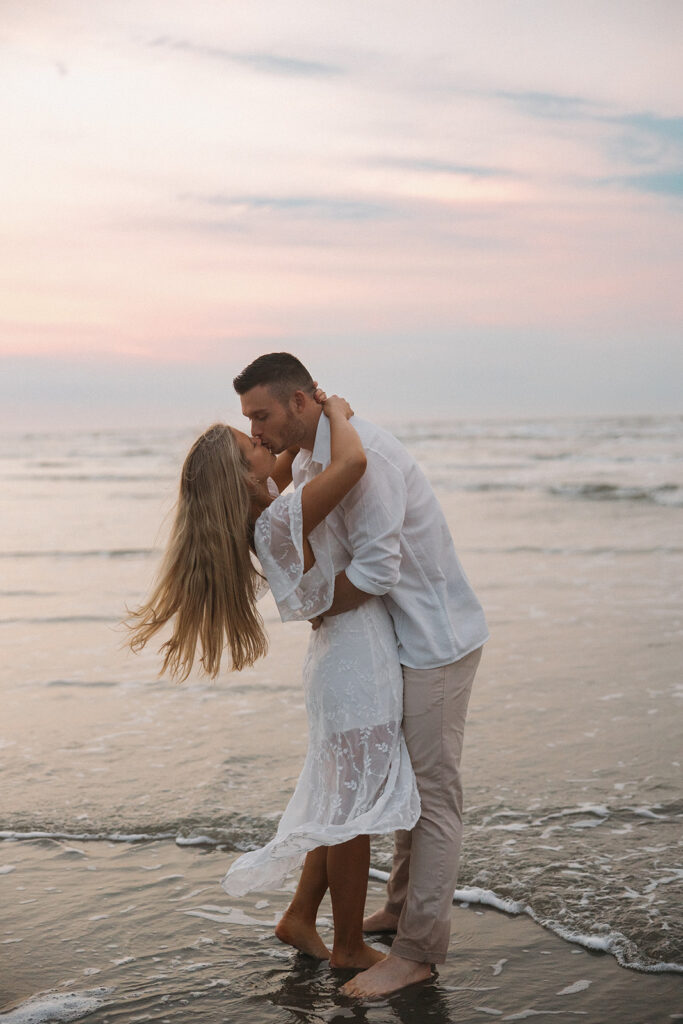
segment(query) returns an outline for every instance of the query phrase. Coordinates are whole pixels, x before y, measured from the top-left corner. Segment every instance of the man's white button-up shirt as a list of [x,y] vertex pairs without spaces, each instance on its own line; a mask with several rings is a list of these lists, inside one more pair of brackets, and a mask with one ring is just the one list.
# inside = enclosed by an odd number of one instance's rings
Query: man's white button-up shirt
[[[412,668],[433,668],[455,662],[480,646],[489,638],[483,610],[459,562],[443,512],[426,478],[413,458],[392,434],[356,416],[352,421],[361,438],[368,459],[365,475],[326,519],[328,524],[351,558],[344,571],[352,584],[366,593],[382,596],[394,623],[401,663]],[[302,449],[292,465],[295,486],[310,479],[330,463],[330,431],[328,418],[321,414],[312,453]]]

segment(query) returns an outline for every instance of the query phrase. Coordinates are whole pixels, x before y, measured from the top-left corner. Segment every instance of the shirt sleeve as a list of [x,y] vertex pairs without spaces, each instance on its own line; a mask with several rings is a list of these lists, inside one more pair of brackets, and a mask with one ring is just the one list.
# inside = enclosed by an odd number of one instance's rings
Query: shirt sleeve
[[330,551],[328,527],[323,522],[310,533],[309,539],[316,561],[308,571],[304,571],[304,545],[300,487],[293,493],[280,495],[258,518],[254,530],[254,543],[258,557],[277,605],[282,621],[309,619],[326,611],[331,605],[334,592],[334,567]]
[[373,595],[383,595],[393,588],[399,580],[401,560],[400,535],[406,512],[407,488],[403,472],[373,449],[366,449],[367,467],[362,478],[341,504],[352,554],[351,562],[345,570],[348,579],[358,589]]

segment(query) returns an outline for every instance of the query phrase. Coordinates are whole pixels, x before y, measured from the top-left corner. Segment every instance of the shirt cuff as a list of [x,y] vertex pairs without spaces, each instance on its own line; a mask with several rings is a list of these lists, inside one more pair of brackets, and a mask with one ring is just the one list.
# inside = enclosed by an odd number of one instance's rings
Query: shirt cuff
[[351,562],[344,571],[349,581],[358,589],[366,593],[377,596],[382,596],[390,590],[390,585],[382,585],[369,578],[362,572]]

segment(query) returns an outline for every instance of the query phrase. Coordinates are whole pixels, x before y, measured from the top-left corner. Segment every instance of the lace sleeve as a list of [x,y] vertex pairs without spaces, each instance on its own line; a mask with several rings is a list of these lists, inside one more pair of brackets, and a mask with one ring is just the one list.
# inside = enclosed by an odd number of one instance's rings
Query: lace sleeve
[[293,492],[280,495],[259,517],[255,525],[254,540],[256,551],[278,607],[282,621],[309,619],[327,610],[331,605],[334,593],[334,566],[329,546],[328,527],[322,522],[308,537],[316,559],[309,572],[304,572],[301,494],[304,484]]

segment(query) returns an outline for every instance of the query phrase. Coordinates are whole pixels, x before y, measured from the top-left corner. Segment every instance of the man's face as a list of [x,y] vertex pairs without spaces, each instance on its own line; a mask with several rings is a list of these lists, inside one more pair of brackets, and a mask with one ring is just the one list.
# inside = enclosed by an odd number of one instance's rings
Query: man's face
[[300,416],[297,412],[297,405],[293,398],[285,406],[273,395],[269,387],[259,384],[241,396],[242,413],[249,419],[252,436],[260,439],[262,444],[274,454],[278,454],[290,446],[299,445],[306,431]]

